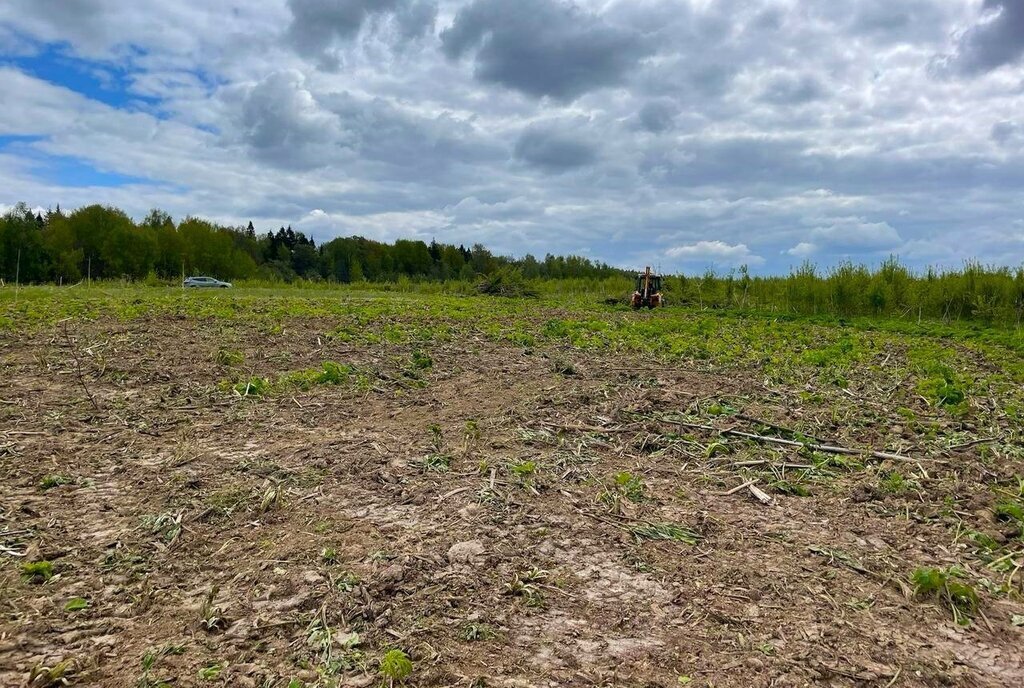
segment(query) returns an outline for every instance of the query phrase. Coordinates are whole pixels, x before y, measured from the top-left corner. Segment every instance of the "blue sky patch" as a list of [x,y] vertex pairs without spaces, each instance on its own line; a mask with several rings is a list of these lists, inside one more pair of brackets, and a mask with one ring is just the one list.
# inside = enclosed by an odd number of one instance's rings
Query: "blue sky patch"
[[6,63],[32,76],[76,92],[90,99],[121,109],[150,108],[159,103],[159,99],[130,92],[130,68],[69,56],[67,46],[63,44],[46,44],[36,54],[29,56],[18,56],[6,59]]

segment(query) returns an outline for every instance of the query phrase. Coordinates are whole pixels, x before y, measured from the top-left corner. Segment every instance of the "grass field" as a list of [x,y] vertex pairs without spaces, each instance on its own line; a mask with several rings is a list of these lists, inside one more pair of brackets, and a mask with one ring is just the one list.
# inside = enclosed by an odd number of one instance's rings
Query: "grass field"
[[201,293],[165,288],[37,288],[0,291],[0,684],[133,686],[597,686],[1014,686],[1024,684],[1024,340],[1019,330],[929,322],[819,319],[675,308],[639,313],[602,303],[604,293],[519,299],[343,289],[246,289]]

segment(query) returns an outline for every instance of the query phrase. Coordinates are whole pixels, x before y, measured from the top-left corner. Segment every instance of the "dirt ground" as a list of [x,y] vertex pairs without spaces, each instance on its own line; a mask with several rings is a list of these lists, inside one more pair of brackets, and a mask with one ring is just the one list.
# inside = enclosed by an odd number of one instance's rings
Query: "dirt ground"
[[[296,319],[275,335],[238,322],[230,327],[165,316],[124,323],[102,320],[0,340],[0,684],[130,686],[367,686],[379,684],[378,662],[387,649],[400,648],[413,662],[410,686],[1024,686],[1024,629],[1014,624],[1024,610],[1020,597],[981,590],[981,609],[970,625],[958,626],[942,601],[915,599],[908,577],[917,566],[965,565],[969,573],[999,579],[972,562],[943,508],[1006,542],[983,485],[1022,473],[1019,463],[982,460],[985,443],[937,451],[944,432],[964,429],[929,414],[919,399],[923,430],[910,429],[890,403],[838,391],[816,402],[764,381],[763,371],[706,372],[623,356],[517,347],[480,338],[459,339],[430,349],[431,365],[410,372],[408,345],[350,345],[327,339],[330,322]],[[752,442],[680,425],[665,415],[697,411],[722,398],[760,423],[713,415],[705,423],[784,439],[765,424],[815,429],[828,444],[895,450],[913,461],[864,458],[856,469],[836,468],[806,496],[768,487],[763,470],[797,470],[811,459],[783,444]],[[374,372],[366,384],[316,385],[242,398],[221,381],[316,367],[329,359]],[[898,468],[914,479],[915,489],[896,494],[879,490],[879,476]],[[23,562],[51,561],[53,577],[25,575]],[[243,353],[244,364],[217,360],[223,347]],[[751,479],[771,501],[763,504],[745,484]]]

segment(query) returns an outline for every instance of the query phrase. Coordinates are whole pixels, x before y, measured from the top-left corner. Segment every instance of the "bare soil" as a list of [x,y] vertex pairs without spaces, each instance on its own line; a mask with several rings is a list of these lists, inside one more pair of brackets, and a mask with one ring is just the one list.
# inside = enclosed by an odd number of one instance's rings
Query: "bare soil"
[[[1024,612],[1020,597],[982,593],[982,611],[969,626],[958,626],[941,602],[915,599],[907,577],[916,566],[963,565],[965,547],[942,514],[949,495],[973,526],[1001,537],[984,484],[1020,473],[1020,465],[980,460],[983,444],[942,453],[934,450],[944,433],[964,429],[935,414],[928,436],[903,424],[890,401],[837,390],[817,405],[798,400],[800,390],[765,386],[763,371],[702,372],[624,356],[533,350],[472,338],[434,347],[421,382],[408,371],[409,347],[352,345],[327,340],[330,322],[297,319],[273,336],[253,326],[168,318],[76,323],[66,340],[60,327],[0,342],[0,686],[28,685],[32,671],[68,660],[68,684],[112,686],[229,686],[378,685],[378,659],[389,648],[402,648],[414,662],[411,686],[1024,686],[1024,630],[1010,621]],[[896,449],[917,462],[868,461],[799,497],[756,482],[772,499],[766,506],[740,485],[751,479],[744,462],[800,465],[808,459],[786,447],[736,442],[657,419],[727,397],[745,413],[785,427],[813,428],[833,444]],[[241,399],[220,381],[317,367],[327,359],[374,371],[370,389],[327,384]],[[699,536],[695,543],[638,538],[637,525],[673,523]],[[902,495],[879,491],[879,475],[894,468],[913,474],[917,487]],[[633,501],[616,492],[615,475],[625,472],[642,480],[644,498]],[[50,580],[26,580],[21,563],[45,560],[54,566]],[[244,353],[242,366],[221,365],[214,354],[224,347]],[[714,417],[706,422],[768,434],[767,427]],[[430,470],[423,461],[434,453],[451,458],[448,471]],[[73,597],[88,601],[85,610],[65,611]],[[47,476],[62,476],[64,484],[43,487]]]

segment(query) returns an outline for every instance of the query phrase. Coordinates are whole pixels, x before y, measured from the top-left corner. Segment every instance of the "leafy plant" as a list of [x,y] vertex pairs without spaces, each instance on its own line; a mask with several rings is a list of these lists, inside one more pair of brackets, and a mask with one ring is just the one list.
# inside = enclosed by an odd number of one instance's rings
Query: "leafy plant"
[[407,655],[400,649],[391,649],[381,658],[379,666],[379,672],[382,678],[382,685],[394,686],[396,682],[400,684],[413,673],[413,664]]
[[438,453],[432,453],[423,458],[422,465],[425,470],[437,472],[445,472],[449,470],[453,461],[452,457],[446,454]]
[[200,679],[209,681],[216,680],[220,675],[226,665],[221,663],[214,663],[199,670],[198,675]]
[[976,591],[971,585],[963,580],[965,573],[957,567],[940,568],[919,567],[911,575],[915,596],[919,599],[939,599],[951,612],[955,622],[961,625],[968,625],[978,609],[980,601]]
[[463,639],[472,642],[489,640],[495,637],[496,633],[488,624],[468,623],[462,630],[461,635]]
[[22,564],[22,577],[28,582],[36,584],[44,583],[50,580],[54,576],[53,565],[51,562],[44,560],[32,562],[26,562]]
[[40,487],[45,490],[51,489],[57,487],[74,483],[74,479],[70,476],[59,474],[48,474],[41,479],[40,483]]
[[614,483],[619,492],[627,499],[632,502],[637,503],[641,502],[645,497],[645,487],[643,481],[638,477],[626,471],[617,473],[613,477]]
[[269,379],[264,377],[254,377],[235,383],[233,389],[238,395],[244,397],[265,395],[269,390],[271,385]]
[[64,611],[71,612],[80,611],[85,609],[90,605],[86,599],[79,597],[73,597],[66,602],[64,606]]
[[220,607],[215,606],[215,600],[216,596],[219,591],[219,587],[215,585],[210,590],[201,606],[199,623],[202,628],[207,631],[213,631],[227,627],[228,623]]
[[148,515],[143,517],[142,522],[143,527],[152,534],[158,536],[165,542],[170,543],[177,539],[180,535],[182,530],[182,514],[174,514],[167,512],[155,515]]
[[537,470],[537,465],[535,461],[529,460],[524,460],[512,464],[509,468],[514,475],[521,479],[527,479],[533,476]]
[[913,485],[917,485],[912,481],[908,480],[898,471],[894,470],[886,473],[880,482],[881,489],[886,492],[897,495],[906,493]]
[[74,672],[75,665],[73,660],[68,659],[60,662],[52,666],[45,666],[41,665],[33,667],[29,673],[27,685],[33,688],[55,688],[58,686],[65,686],[70,684],[69,680]]
[[433,360],[429,355],[419,350],[414,350],[412,354],[412,365],[415,370],[427,370],[433,367]]
[[244,361],[244,355],[238,351],[221,348],[217,350],[214,356],[214,360],[218,365],[225,366],[240,366]]

